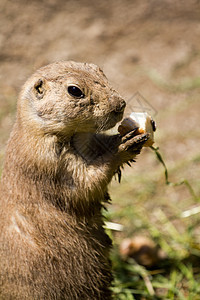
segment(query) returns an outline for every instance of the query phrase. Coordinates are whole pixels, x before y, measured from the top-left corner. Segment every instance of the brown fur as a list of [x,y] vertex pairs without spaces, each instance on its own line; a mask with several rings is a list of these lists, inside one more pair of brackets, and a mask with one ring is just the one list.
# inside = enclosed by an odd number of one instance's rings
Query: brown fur
[[[96,65],[71,62],[62,62],[49,65],[38,70],[25,84],[20,95],[18,102],[17,118],[8,144],[0,190],[1,206],[1,230],[0,234],[1,250],[1,278],[0,299],[105,299],[111,299],[111,293],[109,289],[112,279],[109,252],[111,241],[104,231],[101,210],[104,203],[108,201],[107,185],[121,165],[134,157],[140,150],[144,141],[148,138],[145,134],[135,138],[130,133],[122,139],[119,135],[107,136],[100,132],[112,127],[122,118],[125,102],[109,84],[103,72]],[[76,98],[68,94],[67,87],[72,84],[78,86],[83,92],[85,96],[81,98]]]

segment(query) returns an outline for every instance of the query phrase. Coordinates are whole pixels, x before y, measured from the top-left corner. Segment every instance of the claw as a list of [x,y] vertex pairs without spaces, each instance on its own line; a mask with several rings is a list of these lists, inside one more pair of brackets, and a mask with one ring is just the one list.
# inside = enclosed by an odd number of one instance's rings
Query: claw
[[134,143],[139,144],[137,143],[146,142],[148,140],[150,135],[147,133],[139,135],[138,135],[133,138],[134,139]]
[[135,136],[135,133],[138,129],[138,127],[129,132],[125,135],[122,137],[122,142],[124,142]]
[[132,149],[134,150],[141,149],[144,143],[148,140],[149,136],[149,134],[143,134],[135,136],[133,138],[125,142],[125,144],[123,145],[124,150],[128,151],[128,150]]
[[134,152],[132,153],[134,154],[139,154],[145,142],[149,139],[150,135],[147,133],[141,134],[131,137],[133,135],[133,131],[131,135],[128,135],[129,139],[123,140],[120,146],[119,147],[119,151],[123,152],[128,151]]

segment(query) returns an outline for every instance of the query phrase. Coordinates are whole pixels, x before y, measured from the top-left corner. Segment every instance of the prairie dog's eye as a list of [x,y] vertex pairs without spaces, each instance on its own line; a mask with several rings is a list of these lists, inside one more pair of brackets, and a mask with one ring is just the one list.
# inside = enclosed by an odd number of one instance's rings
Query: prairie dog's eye
[[81,89],[74,85],[69,85],[67,89],[69,94],[70,95],[76,98],[83,98],[85,96],[83,92],[82,93]]

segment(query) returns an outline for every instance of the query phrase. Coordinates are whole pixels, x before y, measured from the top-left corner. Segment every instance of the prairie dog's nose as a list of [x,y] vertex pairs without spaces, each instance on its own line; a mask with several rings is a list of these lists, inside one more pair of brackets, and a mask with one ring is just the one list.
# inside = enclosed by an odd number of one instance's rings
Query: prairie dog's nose
[[123,100],[118,101],[117,105],[116,103],[115,111],[118,112],[123,112],[126,106],[126,102],[122,99]]

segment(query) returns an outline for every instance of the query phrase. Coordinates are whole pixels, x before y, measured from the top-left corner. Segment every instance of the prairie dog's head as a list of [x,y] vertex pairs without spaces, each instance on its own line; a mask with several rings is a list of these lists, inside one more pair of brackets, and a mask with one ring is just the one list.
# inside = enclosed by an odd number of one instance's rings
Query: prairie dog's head
[[69,62],[58,62],[46,66],[40,69],[28,79],[23,88],[20,97],[18,105],[18,121],[29,130],[44,134],[71,135],[76,132],[97,132],[102,130],[106,130],[113,127],[116,123],[122,119],[125,106],[125,102],[114,89],[110,86],[106,77],[100,68],[92,64]]

